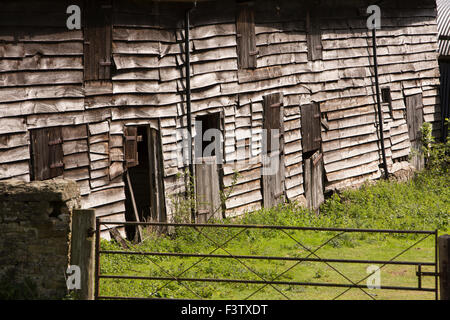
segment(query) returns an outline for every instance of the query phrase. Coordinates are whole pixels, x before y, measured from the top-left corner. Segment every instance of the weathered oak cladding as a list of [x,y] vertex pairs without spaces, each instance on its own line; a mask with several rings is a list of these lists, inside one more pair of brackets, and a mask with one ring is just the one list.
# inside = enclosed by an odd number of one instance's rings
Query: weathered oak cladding
[[[184,50],[183,12],[190,4],[119,0],[113,5],[112,55],[115,71],[110,82],[83,84],[83,32],[64,29],[68,2],[61,1],[55,6],[48,2],[16,1],[2,6],[0,42],[0,180],[14,177],[29,181],[29,129],[63,125],[65,177],[78,181],[85,207],[96,207],[98,215],[111,219],[123,217],[125,193],[121,174],[124,170],[123,126],[146,124],[161,131],[167,208],[171,214],[170,195],[184,192],[183,180],[176,176],[185,169],[178,149],[182,138],[176,129],[186,129]],[[191,15],[191,79],[193,116],[224,111],[224,144],[225,160],[223,181],[226,187],[231,187],[233,170],[237,169],[241,174],[226,205],[230,215],[262,207],[261,168],[258,157],[262,150],[263,96],[281,91],[284,96],[284,139],[285,193],[288,199],[297,199],[304,194],[301,124],[301,106],[317,101],[327,126],[321,128],[322,147],[328,189],[349,187],[380,176],[381,155],[378,135],[371,34],[367,30],[364,14],[369,1],[321,1],[322,59],[309,63],[305,20],[308,7],[306,1],[259,1],[255,7],[255,39],[258,52],[256,70],[238,70],[235,2],[199,2]],[[390,171],[402,168],[397,163],[411,152],[405,113],[405,96],[422,93],[424,121],[431,122],[437,136],[440,121],[438,84],[436,11],[434,1],[390,1],[382,4],[382,29],[377,31],[378,61],[381,87],[391,87],[392,105],[383,104],[386,153]],[[236,153],[242,150],[253,151],[252,155]],[[14,20],[19,11],[23,18]],[[238,164],[231,162],[242,157]]]

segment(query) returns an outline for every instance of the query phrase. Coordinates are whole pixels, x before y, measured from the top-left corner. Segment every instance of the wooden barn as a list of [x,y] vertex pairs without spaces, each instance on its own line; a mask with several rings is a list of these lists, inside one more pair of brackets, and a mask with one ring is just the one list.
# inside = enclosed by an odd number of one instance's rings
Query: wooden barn
[[441,77],[440,79],[441,83],[440,91],[441,113],[441,117],[443,132],[443,138],[446,138],[447,129],[444,122],[446,118],[450,118],[450,0],[437,0],[438,19],[437,17],[439,36],[439,61]]
[[[424,122],[432,123],[435,135],[440,136],[438,37],[435,0],[390,0],[376,2],[381,9],[381,27],[374,35],[367,25],[369,0],[314,0],[214,1],[80,0],[2,1],[0,11],[0,179],[42,180],[60,177],[75,180],[80,187],[83,208],[92,208],[107,221],[128,219],[164,221],[174,216],[174,199],[186,192],[186,171],[192,172],[199,201],[196,214],[200,222],[217,212],[214,206],[220,206],[220,215],[232,216],[274,205],[282,201],[300,201],[316,209],[328,191],[355,186],[409,167],[411,149],[418,146],[420,125]],[[202,138],[209,129],[221,130],[222,139],[214,139],[223,162],[215,163],[191,150],[209,148]],[[231,193],[223,205],[218,197],[220,190]],[[277,170],[264,175],[264,169],[277,163]],[[263,141],[276,141],[279,147],[273,149]],[[80,12],[81,28],[76,27]]]

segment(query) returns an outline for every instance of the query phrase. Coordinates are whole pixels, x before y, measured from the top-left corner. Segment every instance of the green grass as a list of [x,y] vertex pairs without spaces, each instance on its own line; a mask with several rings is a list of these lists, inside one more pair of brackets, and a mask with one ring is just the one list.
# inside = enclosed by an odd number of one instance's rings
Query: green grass
[[[407,183],[380,181],[371,185],[365,185],[361,189],[335,194],[322,205],[319,216],[295,204],[288,204],[268,210],[261,210],[224,223],[319,227],[412,230],[437,230],[441,233],[448,232],[450,211],[450,176],[423,172]],[[366,264],[356,264],[304,262],[297,265],[295,261],[244,260],[240,262],[234,259],[188,258],[103,254],[101,258],[101,274],[171,277],[188,269],[181,277],[259,280],[263,278],[277,281],[349,284],[349,279],[355,283],[368,276]],[[305,257],[323,243],[334,236],[336,232],[290,231],[248,229],[235,236],[241,229],[218,229],[206,228],[200,229],[203,234],[189,228],[178,228],[174,234],[158,237],[148,229],[144,243],[134,246],[133,251],[192,253],[210,253],[232,236],[236,238],[212,253],[220,254],[292,257]],[[287,296],[291,299],[332,299],[346,290],[342,288],[285,285],[267,286],[255,293],[263,285],[257,284],[202,283],[190,282],[101,279],[100,294],[104,296],[152,297],[208,299],[283,299]],[[320,258],[343,259],[389,260],[421,239],[424,235],[344,233],[316,252]],[[389,266],[381,268],[381,285],[416,287],[418,282],[414,266]],[[430,236],[395,260],[429,262],[434,262],[434,237]],[[433,299],[435,294],[410,291],[364,290],[375,299]],[[371,299],[367,294],[358,289],[351,289],[339,299]],[[113,242],[102,241],[102,250],[116,250],[120,247]],[[434,277],[423,277],[423,287],[434,287]],[[434,271],[432,267],[424,267],[422,271]],[[359,284],[366,285],[365,279]]]

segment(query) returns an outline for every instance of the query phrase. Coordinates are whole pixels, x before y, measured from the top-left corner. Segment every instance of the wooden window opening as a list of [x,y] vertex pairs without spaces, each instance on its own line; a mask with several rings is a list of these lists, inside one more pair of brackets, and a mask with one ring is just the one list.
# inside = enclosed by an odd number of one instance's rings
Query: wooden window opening
[[392,102],[392,100],[391,89],[388,87],[381,89],[381,97],[382,103],[384,103],[388,105],[391,118],[393,117]]
[[124,132],[125,136],[125,155],[126,167],[129,168],[134,167],[139,165],[138,144],[138,131],[137,127],[133,126],[129,126],[127,127],[126,127]]
[[308,51],[308,61],[312,61],[321,60],[323,56],[322,51],[323,49],[321,37],[320,20],[319,16],[317,12],[312,10],[307,10],[306,23],[307,41]]
[[[196,138],[195,143],[202,147],[197,150],[202,152],[199,154],[195,154],[196,158],[202,158],[209,145],[216,142],[216,147],[212,152],[211,156],[218,156],[222,153],[222,149],[221,141],[214,141],[215,137],[212,141],[208,141],[204,139],[204,135],[209,129],[213,129],[218,130],[222,132],[221,127],[222,129],[222,115],[220,112],[208,114],[205,115],[197,116],[195,121],[196,129]],[[220,153],[216,154],[217,150]],[[217,146],[221,148],[218,150]]]
[[237,5],[236,30],[238,58],[238,64],[240,69],[255,69],[257,66],[257,59],[258,51],[256,45],[256,40],[254,16],[253,2],[238,2]]
[[112,38],[112,0],[90,0],[85,2],[84,13],[84,81],[91,81],[111,80],[111,70],[112,62],[111,58]]
[[31,180],[40,181],[54,178],[62,175],[64,170],[63,155],[63,150],[62,146],[63,140],[61,127],[51,127],[53,128],[33,129],[30,134],[31,138],[31,168],[32,166],[31,175]]

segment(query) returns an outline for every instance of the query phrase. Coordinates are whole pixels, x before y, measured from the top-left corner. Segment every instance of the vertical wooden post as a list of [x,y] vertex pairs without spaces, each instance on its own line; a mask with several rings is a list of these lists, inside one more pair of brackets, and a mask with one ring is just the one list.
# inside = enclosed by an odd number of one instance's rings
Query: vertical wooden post
[[439,268],[440,290],[440,300],[450,300],[450,235],[444,235],[439,237]]
[[79,266],[81,271],[81,289],[76,291],[76,298],[83,300],[93,300],[94,296],[95,246],[95,236],[94,232],[95,228],[95,210],[91,209],[89,210],[74,210],[72,217],[71,255],[70,263],[73,265]]

